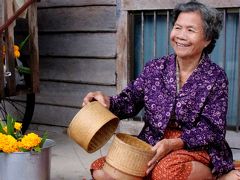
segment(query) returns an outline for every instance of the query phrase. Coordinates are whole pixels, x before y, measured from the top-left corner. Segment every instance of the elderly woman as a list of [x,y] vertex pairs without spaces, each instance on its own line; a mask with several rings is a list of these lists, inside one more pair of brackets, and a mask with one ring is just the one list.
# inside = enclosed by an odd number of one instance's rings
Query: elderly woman
[[[143,108],[145,109],[144,120],[145,124],[141,132],[138,137],[144,141],[152,145],[155,155],[149,163],[149,168],[146,173],[148,178],[153,179],[212,179],[216,178],[225,179],[240,179],[240,173],[236,170],[234,170],[232,153],[225,139],[226,127],[226,117],[228,105],[228,81],[224,70],[212,62],[208,56],[212,51],[219,36],[220,31],[222,27],[222,15],[215,9],[210,8],[196,1],[191,1],[187,3],[180,4],[174,9],[173,28],[170,35],[171,45],[175,53],[160,58],[154,59],[146,64],[143,71],[136,80],[131,83],[119,94],[115,96],[109,97],[100,92],[91,92],[87,94],[83,101],[83,106],[93,100],[97,100],[109,109],[121,119],[133,117]],[[112,179],[107,173],[101,170],[104,162],[104,157],[92,163],[93,177],[96,179]]]

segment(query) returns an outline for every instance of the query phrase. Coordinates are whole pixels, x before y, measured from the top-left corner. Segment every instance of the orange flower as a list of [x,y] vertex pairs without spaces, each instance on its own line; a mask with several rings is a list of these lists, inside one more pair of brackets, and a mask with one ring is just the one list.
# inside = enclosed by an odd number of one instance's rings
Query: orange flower
[[[14,46],[14,56],[15,58],[19,58],[20,56],[19,46],[15,45]],[[3,57],[5,57],[6,53],[6,48],[7,47],[3,46]]]
[[10,135],[7,135],[0,133],[0,151],[7,153],[10,153],[19,151],[18,147],[18,143],[16,139]]
[[42,145],[43,145],[47,137],[46,133],[44,133],[43,137],[41,137],[34,133],[29,133],[25,135],[23,135],[21,131],[22,125],[22,123],[19,123],[8,114],[6,118],[7,122],[8,123],[2,123],[0,118],[0,153],[3,152],[5,153],[20,152],[30,151],[33,150],[37,152],[41,152]]
[[23,136],[23,137],[19,143],[19,147],[23,148],[27,150],[31,150],[33,148],[37,146],[41,143],[41,139],[37,134],[33,133],[29,133],[29,134]]
[[19,48],[17,45],[14,45],[14,56],[15,58],[19,58],[20,57],[20,53]]

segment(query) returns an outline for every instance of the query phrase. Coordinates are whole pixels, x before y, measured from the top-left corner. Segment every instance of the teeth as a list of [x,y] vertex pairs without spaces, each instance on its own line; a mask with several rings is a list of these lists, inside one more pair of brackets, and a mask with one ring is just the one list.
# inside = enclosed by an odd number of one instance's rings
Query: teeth
[[183,47],[187,47],[188,46],[183,44],[177,43],[176,42],[177,46]]

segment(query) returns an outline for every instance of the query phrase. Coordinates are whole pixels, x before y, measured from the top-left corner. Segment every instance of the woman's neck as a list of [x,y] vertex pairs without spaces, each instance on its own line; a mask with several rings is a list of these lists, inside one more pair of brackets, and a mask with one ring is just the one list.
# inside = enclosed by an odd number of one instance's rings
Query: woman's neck
[[176,61],[178,68],[178,77],[179,89],[182,88],[182,87],[193,72],[197,67],[200,62],[201,56],[198,57],[193,59],[194,58],[190,59],[183,59],[176,57]]
[[187,73],[185,74],[191,73],[196,69],[200,61],[201,57],[201,55],[193,59],[185,59],[177,57],[176,58],[177,64],[178,62],[179,69],[181,73]]

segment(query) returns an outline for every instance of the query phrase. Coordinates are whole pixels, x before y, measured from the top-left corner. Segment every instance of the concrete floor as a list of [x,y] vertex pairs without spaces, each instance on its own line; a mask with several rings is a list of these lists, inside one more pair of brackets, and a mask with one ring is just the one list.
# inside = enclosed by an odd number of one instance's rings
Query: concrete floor
[[[74,142],[67,136],[66,132],[66,128],[53,127],[49,126],[38,126],[32,124],[31,129],[39,132],[40,134],[47,130],[48,134],[48,137],[56,142],[56,145],[52,148],[51,161],[51,180],[88,180],[92,179],[89,170],[90,164],[96,159],[106,154],[109,146],[110,146],[112,139],[100,150],[94,153],[90,154],[83,150],[79,145]],[[235,160],[240,160],[240,149],[234,149],[236,148],[240,148],[240,132],[238,133],[234,131],[227,131],[227,135],[226,137],[232,149]]]
[[68,136],[66,132],[66,128],[53,127],[49,126],[36,126],[32,125],[30,130],[36,131],[40,135],[47,131],[48,135],[48,138],[54,140],[57,144],[51,148],[51,180],[88,180],[92,179],[89,169],[91,163],[96,159],[106,154],[108,148],[111,143],[111,139],[101,150],[91,154],[88,153],[71,139]]

